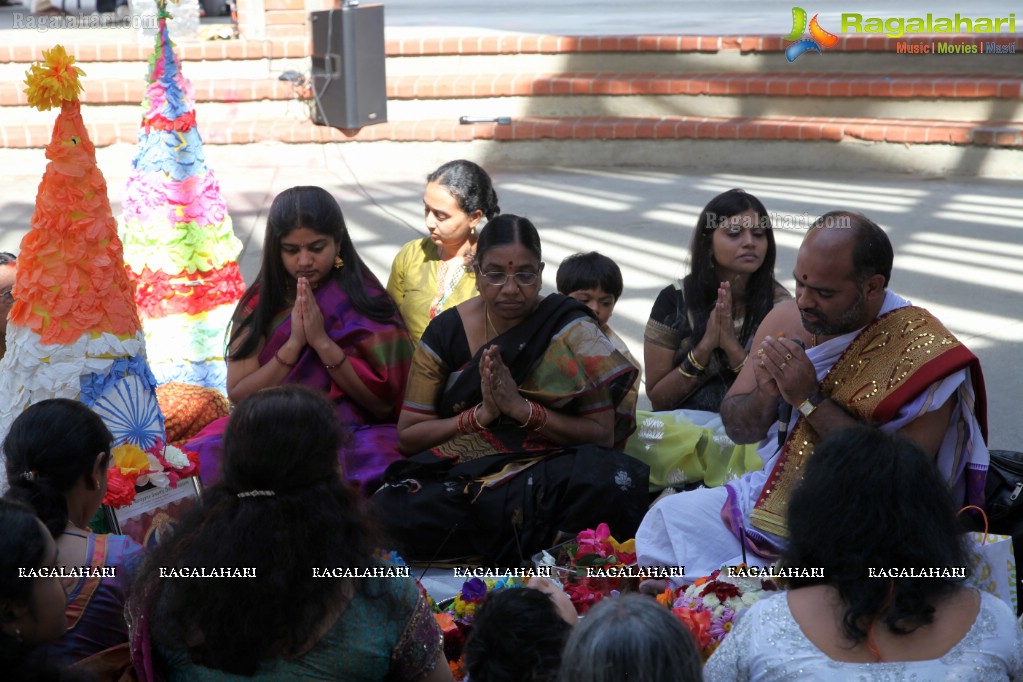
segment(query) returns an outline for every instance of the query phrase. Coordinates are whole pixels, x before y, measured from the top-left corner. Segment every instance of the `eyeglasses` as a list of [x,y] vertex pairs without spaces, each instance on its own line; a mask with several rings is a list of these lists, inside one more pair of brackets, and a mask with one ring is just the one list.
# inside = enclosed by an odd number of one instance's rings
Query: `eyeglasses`
[[503,272],[493,271],[491,272],[479,272],[479,274],[489,285],[496,286],[504,286],[510,278],[514,278],[517,285],[522,286],[530,286],[536,283],[540,274],[529,272],[518,272],[511,274]]
[[15,300],[12,289],[8,289],[0,293],[0,303],[13,304]]

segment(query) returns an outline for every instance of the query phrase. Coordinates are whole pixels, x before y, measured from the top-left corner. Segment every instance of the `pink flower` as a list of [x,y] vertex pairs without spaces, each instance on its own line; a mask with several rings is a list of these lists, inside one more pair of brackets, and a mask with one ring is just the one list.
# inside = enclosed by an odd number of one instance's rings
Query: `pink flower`
[[606,523],[600,523],[595,530],[591,529],[587,529],[580,532],[577,537],[578,548],[577,557],[589,554],[595,554],[601,557],[605,557],[613,552],[610,530]]

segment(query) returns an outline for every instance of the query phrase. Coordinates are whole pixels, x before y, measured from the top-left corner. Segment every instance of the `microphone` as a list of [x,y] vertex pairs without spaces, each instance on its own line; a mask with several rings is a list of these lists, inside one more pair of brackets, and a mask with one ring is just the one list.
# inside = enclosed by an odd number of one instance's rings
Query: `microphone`
[[[784,446],[788,434],[789,422],[791,418],[792,410],[792,405],[781,399],[779,403],[777,417],[779,422],[778,433],[778,445],[779,449]],[[802,348],[805,350],[805,343],[798,339],[791,339]]]

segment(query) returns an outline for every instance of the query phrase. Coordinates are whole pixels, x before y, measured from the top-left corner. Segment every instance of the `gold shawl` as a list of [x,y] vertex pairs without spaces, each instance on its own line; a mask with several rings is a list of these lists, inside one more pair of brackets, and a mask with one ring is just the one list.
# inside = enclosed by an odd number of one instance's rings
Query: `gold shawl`
[[[976,361],[976,357],[964,346],[929,312],[919,307],[907,306],[892,311],[878,318],[859,333],[821,382],[821,390],[833,401],[861,422],[872,424],[886,423],[895,417],[902,405],[910,401],[929,385]],[[751,514],[750,525],[779,536],[788,537],[786,522],[787,505],[793,491],[802,478],[802,471],[820,437],[801,414],[773,468]]]

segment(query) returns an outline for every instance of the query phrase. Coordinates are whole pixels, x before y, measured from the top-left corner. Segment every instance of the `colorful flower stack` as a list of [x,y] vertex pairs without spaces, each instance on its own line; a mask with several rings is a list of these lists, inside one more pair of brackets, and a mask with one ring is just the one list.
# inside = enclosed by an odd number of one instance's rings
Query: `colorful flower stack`
[[61,107],[46,154],[49,160],[37,193],[31,228],[21,243],[14,293],[16,300],[10,312],[6,354],[0,366],[0,439],[7,433],[14,419],[28,406],[45,399],[61,397],[80,400],[104,418],[117,444],[132,443],[146,449],[164,437],[164,425],[155,394],[156,381],[146,362],[145,341],[107,193],[107,188],[80,112],[81,71],[61,45],[44,52],[45,64],[34,64],[26,75],[28,102],[42,111]]
[[177,381],[225,390],[226,372],[223,355],[225,329],[245,287],[236,260],[241,249],[216,178],[206,164],[201,137],[197,128],[192,85],[183,75],[167,31],[167,0],[158,0],[159,31],[151,61],[137,154],[127,183],[121,236],[131,279],[137,284],[136,299],[143,320],[150,364],[160,383]]
[[636,564],[635,539],[620,543],[611,535],[607,524],[601,523],[594,529],[587,529],[578,533],[575,541],[570,541],[535,555],[532,560],[536,566],[550,568],[552,577],[558,580],[580,615],[584,614],[596,603],[607,596],[638,587],[638,582],[635,578],[590,576],[591,569],[632,567]]
[[737,614],[771,592],[779,589],[774,580],[746,575],[729,575],[728,569],[724,568],[715,571],[709,576],[699,578],[692,585],[667,590],[657,597],[658,602],[670,608],[692,635],[705,661],[709,658],[733,627]]

